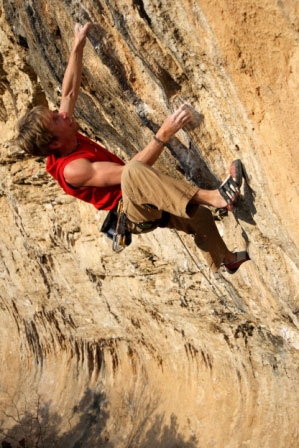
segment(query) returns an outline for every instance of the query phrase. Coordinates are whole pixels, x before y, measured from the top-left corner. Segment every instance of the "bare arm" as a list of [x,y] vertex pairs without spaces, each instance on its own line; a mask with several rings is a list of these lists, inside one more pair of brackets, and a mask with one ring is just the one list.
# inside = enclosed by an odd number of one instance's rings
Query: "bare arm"
[[[76,159],[68,164],[64,170],[64,176],[66,181],[70,184],[76,187],[88,186],[101,187],[121,184],[121,177],[124,167],[115,163],[109,162],[91,162],[86,159]],[[158,139],[165,143],[180,129],[192,120],[192,114],[188,108],[183,105],[165,120],[156,135]],[[134,156],[132,160],[137,160],[149,165],[153,165],[163,150],[164,146],[153,138],[146,147]]]
[[[174,113],[167,117],[158,131],[156,136],[159,140],[165,144],[173,136],[184,126],[188,124],[193,118],[192,113],[186,105],[182,105],[179,109],[177,109]],[[146,147],[133,157],[133,160],[137,160],[149,165],[153,165],[163,151],[164,145],[160,143],[153,138]]]
[[79,92],[82,74],[82,69],[83,51],[85,46],[87,34],[92,25],[90,22],[81,27],[78,23],[75,27],[75,35],[67,67],[64,76],[62,86],[62,97],[59,112],[66,112],[70,118],[72,117]]
[[111,162],[90,162],[89,160],[81,158],[73,161],[66,165],[64,169],[64,177],[67,183],[75,187],[91,186],[96,187],[103,187],[117,185],[121,184],[121,176],[125,165],[121,165]]
[[[109,162],[96,162],[92,163],[85,159],[78,159],[71,162],[65,167],[64,172],[65,180],[71,185],[76,187],[89,186],[101,187],[120,184],[123,167],[124,166]],[[78,96],[81,82],[83,53],[86,41],[87,34],[92,25],[90,22],[81,27],[78,23],[75,28],[75,36],[68,63],[64,76],[62,87],[62,98],[59,113],[65,112],[71,118],[73,114],[75,106]],[[152,139],[146,147],[133,157],[134,160],[138,160],[149,165],[153,165],[163,151],[164,145],[176,132],[192,120],[192,114],[188,108],[183,105],[165,120],[156,135],[159,141]]]

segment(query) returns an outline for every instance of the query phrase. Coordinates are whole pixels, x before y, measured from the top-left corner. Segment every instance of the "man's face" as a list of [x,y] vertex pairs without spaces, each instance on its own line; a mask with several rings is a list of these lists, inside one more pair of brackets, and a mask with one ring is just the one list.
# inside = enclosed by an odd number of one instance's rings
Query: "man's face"
[[68,116],[66,112],[59,113],[55,111],[50,111],[45,120],[45,124],[47,128],[55,138],[55,143],[57,146],[57,150],[65,151],[69,152],[75,149],[77,143],[76,138],[76,133],[79,127],[77,122],[73,120]]

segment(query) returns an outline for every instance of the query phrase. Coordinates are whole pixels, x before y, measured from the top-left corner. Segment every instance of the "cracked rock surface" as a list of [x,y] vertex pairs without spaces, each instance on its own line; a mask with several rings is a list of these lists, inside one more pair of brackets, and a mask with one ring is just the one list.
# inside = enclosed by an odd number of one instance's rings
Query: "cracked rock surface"
[[[299,6],[297,1],[217,0],[96,0],[0,0],[0,214],[0,361],[0,442],[26,440],[26,446],[137,448],[223,448],[258,447],[292,448],[299,446],[298,419],[299,304],[298,163],[299,119],[298,92],[299,48]],[[147,144],[165,116],[185,99],[203,116],[200,128],[179,131],[157,163],[158,168],[178,178],[184,177],[202,188],[216,188],[226,176],[232,159],[241,158],[247,171],[239,207],[216,223],[230,250],[249,250],[251,259],[233,277],[222,271],[211,273],[191,237],[166,229],[134,237],[132,245],[119,255],[112,252],[110,241],[98,231],[106,213],[97,212],[93,207],[65,195],[45,171],[44,159],[30,159],[7,143],[13,138],[15,121],[31,107],[41,103],[56,109],[75,22],[93,21],[94,25],[85,49],[82,89],[75,113],[83,131],[126,161]]]

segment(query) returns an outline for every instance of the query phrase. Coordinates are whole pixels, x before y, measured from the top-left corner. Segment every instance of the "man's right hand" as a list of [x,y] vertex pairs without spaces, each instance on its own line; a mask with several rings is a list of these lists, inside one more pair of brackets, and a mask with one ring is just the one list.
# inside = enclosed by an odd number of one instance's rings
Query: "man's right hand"
[[75,24],[74,31],[75,38],[74,41],[74,45],[82,46],[84,47],[86,42],[86,38],[89,30],[90,30],[93,25],[91,22],[89,22],[84,25],[82,25],[78,23]]
[[160,128],[156,134],[158,138],[164,142],[166,142],[182,128],[192,121],[193,117],[192,111],[190,109],[187,104],[182,104],[174,113],[167,117]]

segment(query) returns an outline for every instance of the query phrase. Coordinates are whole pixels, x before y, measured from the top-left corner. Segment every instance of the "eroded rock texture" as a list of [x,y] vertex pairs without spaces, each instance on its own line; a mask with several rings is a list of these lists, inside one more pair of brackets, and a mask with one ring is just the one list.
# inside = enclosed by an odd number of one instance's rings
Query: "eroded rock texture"
[[[298,310],[298,230],[299,50],[299,6],[297,0],[200,0],[51,0],[1,0],[0,64],[1,193],[0,266],[1,440],[24,439],[29,446],[137,448],[212,447],[298,447]],[[204,117],[200,128],[189,132],[181,131],[158,162],[159,168],[177,177],[185,176],[200,186],[212,188],[226,175],[231,159],[242,158],[248,174],[240,207],[217,224],[231,250],[248,247],[252,259],[235,275],[209,272],[202,254],[195,248],[192,238],[165,229],[135,238],[132,245],[118,256],[112,252],[109,241],[97,231],[104,217],[90,206],[66,196],[45,173],[43,160],[30,160],[5,143],[14,136],[14,123],[28,108],[41,102],[57,108],[61,83],[76,21],[95,23],[86,47],[82,91],[76,113],[84,132],[127,160],[147,143],[166,115],[182,100],[188,100]]]

